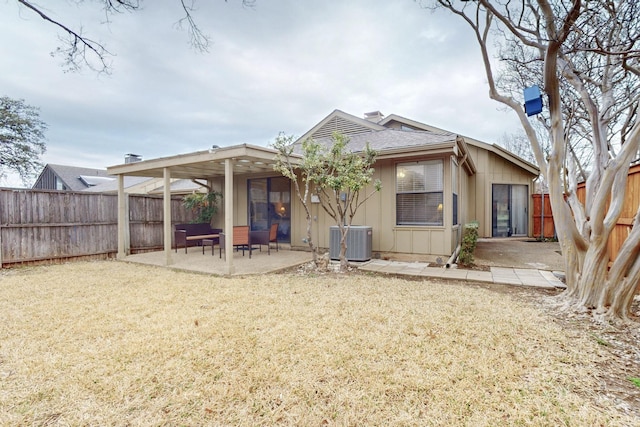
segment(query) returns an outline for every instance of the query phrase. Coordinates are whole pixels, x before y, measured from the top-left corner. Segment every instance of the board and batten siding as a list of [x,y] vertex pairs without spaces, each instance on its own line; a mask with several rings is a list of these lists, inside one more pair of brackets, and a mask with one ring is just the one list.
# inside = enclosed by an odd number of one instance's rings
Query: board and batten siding
[[[453,230],[452,224],[451,172],[449,157],[445,157],[429,157],[427,159],[442,158],[444,163],[445,184],[444,191],[445,198],[444,225],[435,227],[413,226],[396,226],[396,183],[395,172],[398,161],[391,159],[380,160],[374,165],[375,171],[373,180],[379,179],[382,183],[382,190],[371,197],[357,212],[351,225],[372,226],[372,251],[379,253],[403,253],[424,254],[449,256],[455,248],[457,232]],[[320,248],[330,248],[329,227],[335,225],[334,221],[322,208],[319,203],[310,203],[313,224],[312,236],[316,245]],[[293,208],[293,222],[291,239],[292,247],[307,247],[303,240],[306,236],[306,221],[304,209],[294,195],[296,190],[292,190]],[[373,191],[373,185],[369,185],[360,195],[364,197]],[[402,162],[427,160],[421,156],[420,158],[402,159]],[[459,204],[463,200],[459,195]],[[302,189],[304,184],[299,183]]]
[[469,150],[477,168],[477,173],[468,179],[466,197],[466,204],[468,208],[466,214],[465,222],[478,221],[479,225],[478,233],[480,237],[491,237],[492,223],[492,184],[518,184],[527,186],[529,205],[527,209],[529,220],[528,236],[532,236],[533,212],[531,205],[531,196],[535,177],[521,168],[494,153],[478,147],[469,145]]

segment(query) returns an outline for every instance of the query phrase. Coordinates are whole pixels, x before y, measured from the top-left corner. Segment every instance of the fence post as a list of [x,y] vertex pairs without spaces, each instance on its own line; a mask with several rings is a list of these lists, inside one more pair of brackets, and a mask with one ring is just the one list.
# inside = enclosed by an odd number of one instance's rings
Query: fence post
[[129,254],[130,248],[129,213],[128,195],[124,191],[124,175],[118,175],[118,212],[117,216],[118,240],[118,246],[117,259],[124,259]]

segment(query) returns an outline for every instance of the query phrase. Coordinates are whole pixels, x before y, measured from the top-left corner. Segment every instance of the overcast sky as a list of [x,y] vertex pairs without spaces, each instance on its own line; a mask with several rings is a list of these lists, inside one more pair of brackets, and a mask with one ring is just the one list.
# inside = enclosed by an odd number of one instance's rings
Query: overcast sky
[[[104,44],[114,54],[112,75],[99,75],[87,69],[74,73],[64,72],[60,59],[49,54],[59,46],[60,31],[13,0],[0,1],[0,95],[26,100],[27,104],[40,108],[40,116],[47,124],[47,151],[41,160],[45,163],[102,168],[124,162],[125,153],[136,153],[148,159],[207,149],[212,145],[225,146],[244,143],[266,146],[282,131],[299,137],[335,109],[359,116],[379,109],[385,116],[393,113],[491,143],[519,129],[515,114],[502,111],[499,104],[490,100],[480,57],[472,35],[464,23],[442,11],[434,15],[411,0],[369,0],[329,1],[257,0],[252,8],[243,7],[240,0],[198,0],[194,17],[201,28],[213,41],[207,54],[190,49],[188,35],[174,25],[182,16],[179,0],[157,0],[144,2],[142,12],[113,16],[111,24],[104,24],[104,15],[97,2],[38,1],[52,17]],[[3,185],[19,184],[10,178]]]

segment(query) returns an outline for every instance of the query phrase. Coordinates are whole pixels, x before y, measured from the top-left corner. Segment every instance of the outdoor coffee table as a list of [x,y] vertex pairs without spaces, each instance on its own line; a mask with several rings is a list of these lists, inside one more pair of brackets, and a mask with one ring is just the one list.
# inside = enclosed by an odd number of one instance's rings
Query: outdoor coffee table
[[207,246],[211,246],[211,251],[213,256],[214,253],[215,241],[214,239],[202,239],[202,250],[204,255],[206,245]]

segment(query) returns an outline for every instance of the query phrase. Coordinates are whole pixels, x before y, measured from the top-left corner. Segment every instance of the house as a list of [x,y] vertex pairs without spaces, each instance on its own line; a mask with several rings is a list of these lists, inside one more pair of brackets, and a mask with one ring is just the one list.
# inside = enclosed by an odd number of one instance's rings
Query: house
[[[383,183],[383,190],[367,201],[354,220],[354,224],[371,226],[373,230],[372,251],[382,253],[390,252],[449,256],[455,249],[460,238],[462,224],[473,220],[478,221],[480,237],[531,236],[531,194],[534,180],[539,174],[536,166],[495,145],[489,144],[396,115],[385,116],[378,112],[367,113],[363,119],[336,109],[297,140],[297,145],[309,137],[326,144],[334,131],[350,136],[350,148],[356,152],[367,143],[378,152],[374,176]],[[270,148],[242,144],[230,147],[218,147],[198,152],[109,167],[108,171],[124,183],[124,177],[132,175],[161,178],[167,183],[174,178],[207,180],[208,184],[225,195],[217,226],[229,231],[233,225],[250,225],[252,229],[267,229],[271,223],[278,222],[282,230],[281,240],[290,242],[292,247],[305,247],[306,227],[305,214],[288,179],[275,172],[273,168],[276,151]],[[314,239],[320,247],[329,248],[329,227],[333,224],[317,203],[312,208]],[[119,258],[127,254],[126,217],[119,218]],[[165,251],[167,264],[171,263],[171,222],[165,218]],[[170,213],[169,192],[165,191],[165,212]],[[227,257],[228,274],[233,273],[233,257]],[[301,156],[294,153],[293,162],[300,162]],[[124,204],[124,191],[118,194]]]
[[[496,145],[486,143],[396,115],[383,116],[379,111],[368,113],[362,119],[336,109],[297,140],[296,145],[310,137],[321,143],[329,143],[331,134],[336,131],[348,135],[350,150],[361,151],[366,143],[378,153],[374,177],[382,182],[383,190],[367,202],[354,220],[354,224],[368,225],[374,228],[373,251],[439,255],[450,255],[459,242],[462,224],[478,220],[480,237],[530,236],[532,231],[529,226],[532,221],[531,196],[535,179],[540,174],[537,167]],[[328,233],[321,232],[333,224],[319,211],[316,241],[322,247],[329,247]]]
[[113,181],[115,177],[109,177],[106,170],[100,169],[51,164],[47,164],[43,169],[32,187],[34,189],[43,189],[69,191],[81,191],[104,182]]
[[[116,177],[108,174],[106,169],[100,169],[51,164],[47,164],[38,177],[32,188],[65,191],[82,191],[104,193],[117,193],[118,188]],[[163,179],[135,176],[126,176],[124,183],[125,192],[132,194],[163,194]],[[174,179],[171,183],[171,193],[175,195],[182,195],[194,192],[203,191],[203,187],[189,180],[180,180]],[[141,161],[141,156],[128,153],[125,157],[125,165]]]

